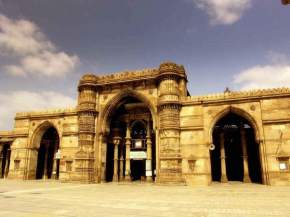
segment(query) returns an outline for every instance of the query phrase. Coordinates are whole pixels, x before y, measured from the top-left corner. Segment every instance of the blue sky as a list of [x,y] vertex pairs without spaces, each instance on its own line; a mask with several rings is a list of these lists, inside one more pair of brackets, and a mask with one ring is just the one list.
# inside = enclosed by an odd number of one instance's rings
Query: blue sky
[[156,67],[163,61],[170,60],[185,66],[189,79],[188,87],[192,95],[200,95],[217,92],[222,92],[227,86],[234,90],[288,86],[290,82],[290,6],[284,6],[277,0],[142,0],[0,0],[0,102],[0,129],[12,129],[13,118],[15,111],[21,111],[54,107],[67,107],[75,104],[77,92],[77,83],[81,75],[89,71],[99,75],[117,71]]

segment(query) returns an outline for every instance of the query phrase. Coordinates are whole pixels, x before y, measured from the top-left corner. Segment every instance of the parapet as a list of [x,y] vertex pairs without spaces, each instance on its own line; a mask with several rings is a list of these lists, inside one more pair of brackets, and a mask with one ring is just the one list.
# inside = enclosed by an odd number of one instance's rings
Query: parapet
[[79,87],[85,85],[90,85],[99,86],[111,84],[131,82],[134,81],[142,80],[157,79],[160,75],[168,73],[173,74],[175,74],[186,79],[186,75],[185,70],[183,65],[179,65],[169,61],[163,63],[158,67],[160,68],[147,68],[139,70],[127,70],[115,73],[108,74],[102,75],[98,75],[98,76],[91,73],[86,74],[82,76],[79,83]]
[[62,109],[49,109],[36,111],[26,112],[20,112],[16,113],[16,115],[15,120],[20,119],[24,119],[38,117],[45,117],[50,116],[48,117],[55,116],[59,116],[72,115],[76,115],[76,108],[64,108]]
[[185,97],[181,100],[185,103],[192,102],[200,103],[203,102],[211,102],[229,100],[238,100],[254,98],[258,98],[260,99],[270,97],[288,95],[290,96],[290,89],[285,87],[281,87],[283,88],[260,89],[245,91],[231,91],[222,93],[218,93],[201,96],[191,96]]

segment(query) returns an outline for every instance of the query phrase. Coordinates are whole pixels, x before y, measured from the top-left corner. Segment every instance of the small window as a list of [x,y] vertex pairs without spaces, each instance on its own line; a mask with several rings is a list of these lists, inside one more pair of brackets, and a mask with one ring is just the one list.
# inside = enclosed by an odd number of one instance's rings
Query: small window
[[20,168],[20,160],[16,159],[14,161],[14,170],[19,170]]

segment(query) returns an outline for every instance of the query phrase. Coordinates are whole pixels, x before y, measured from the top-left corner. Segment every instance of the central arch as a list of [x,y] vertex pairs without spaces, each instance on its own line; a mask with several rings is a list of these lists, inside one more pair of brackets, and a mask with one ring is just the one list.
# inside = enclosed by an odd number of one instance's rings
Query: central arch
[[156,138],[154,129],[155,127],[155,118],[156,118],[154,106],[146,97],[134,91],[126,90],[114,97],[107,105],[103,111],[102,116],[102,132],[106,139],[106,160],[104,169],[105,171],[105,181],[118,181],[129,180],[133,181],[138,180],[154,180],[155,178],[154,173],[156,161]]

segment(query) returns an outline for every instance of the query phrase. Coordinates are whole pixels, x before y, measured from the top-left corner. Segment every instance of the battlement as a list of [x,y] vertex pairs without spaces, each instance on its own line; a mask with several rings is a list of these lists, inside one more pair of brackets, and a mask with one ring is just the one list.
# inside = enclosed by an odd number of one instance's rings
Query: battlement
[[145,69],[133,71],[123,71],[106,75],[102,75],[97,77],[99,78],[98,83],[101,84],[114,83],[128,81],[136,80],[145,79],[155,78],[158,74],[159,73],[158,69],[152,68],[147,68]]
[[126,70],[124,71],[101,75],[94,75],[96,74],[90,72],[84,75],[83,76],[80,80],[80,85],[88,84],[92,85],[102,85],[118,83],[122,83],[140,80],[155,79],[159,77],[160,75],[165,74],[175,74],[182,77],[187,78],[184,67],[183,65],[178,65],[172,62],[165,62],[161,64],[159,68],[146,68],[139,70]]

